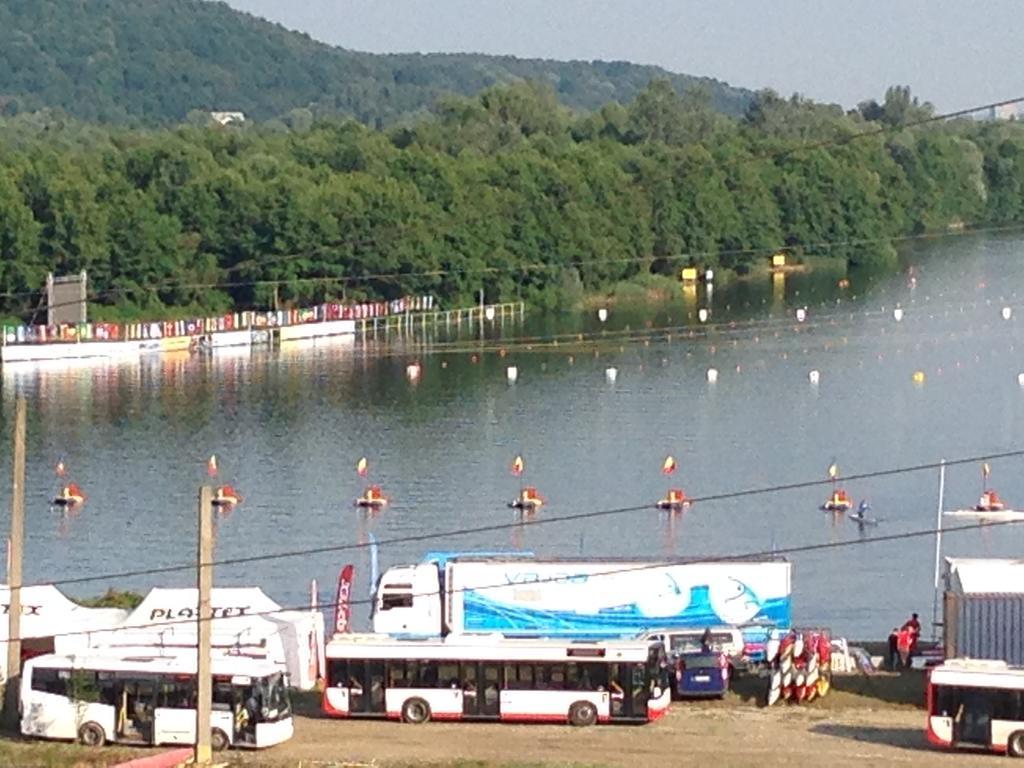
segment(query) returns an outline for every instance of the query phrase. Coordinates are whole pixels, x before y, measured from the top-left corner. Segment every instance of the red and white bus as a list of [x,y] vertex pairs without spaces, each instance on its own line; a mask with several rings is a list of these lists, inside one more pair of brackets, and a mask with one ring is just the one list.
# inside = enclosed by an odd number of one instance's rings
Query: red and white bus
[[1024,757],[1024,668],[1007,666],[1006,661],[953,659],[931,669],[927,690],[928,724],[927,735],[930,743],[949,748],[963,747],[982,749]]
[[580,642],[455,635],[442,640],[404,640],[380,635],[338,634],[326,644],[327,682],[323,699],[324,713],[337,717],[383,717],[419,724],[428,720],[486,720],[567,723],[579,726],[613,722],[645,723],[664,714],[670,702],[671,690],[664,648],[660,642],[635,641]]

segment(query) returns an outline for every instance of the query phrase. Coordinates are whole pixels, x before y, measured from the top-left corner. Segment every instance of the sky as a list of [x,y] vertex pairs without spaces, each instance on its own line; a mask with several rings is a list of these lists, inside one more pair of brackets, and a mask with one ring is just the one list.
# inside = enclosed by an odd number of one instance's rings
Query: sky
[[950,0],[683,0],[228,0],[228,4],[345,48],[374,52],[477,52],[553,59],[620,60],[659,65],[675,72],[712,77],[747,89],[772,88],[786,96],[798,92],[815,100],[851,107],[866,98],[882,99],[887,85],[909,85],[913,93],[945,112],[1024,95],[1024,7],[1019,0],[988,0],[984,3]]

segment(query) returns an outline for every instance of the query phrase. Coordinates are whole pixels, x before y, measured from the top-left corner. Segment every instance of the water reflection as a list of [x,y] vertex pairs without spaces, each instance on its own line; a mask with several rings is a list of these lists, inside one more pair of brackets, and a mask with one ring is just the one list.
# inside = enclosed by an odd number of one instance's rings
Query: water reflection
[[[392,333],[355,341],[323,341],[202,356],[183,354],[104,364],[3,368],[4,433],[15,393],[30,399],[26,569],[28,579],[79,577],[189,562],[194,556],[196,491],[208,456],[216,453],[227,479],[245,492],[245,503],[218,518],[218,558],[335,546],[339,551],[217,568],[218,584],[259,584],[285,604],[306,605],[310,577],[331,584],[344,562],[356,564],[360,595],[369,593],[371,535],[380,541],[380,567],[419,559],[427,549],[521,549],[552,556],[711,556],[853,540],[931,527],[935,518],[935,474],[927,472],[862,480],[850,491],[873,500],[885,522],[872,530],[817,510],[828,486],[704,502],[679,517],[652,508],[663,493],[662,461],[669,451],[679,457],[688,495],[704,496],[815,479],[833,455],[849,474],[1019,447],[1024,405],[1016,354],[1024,312],[1015,292],[1024,274],[1016,255],[1024,241],[976,238],[914,246],[914,276],[850,272],[846,289],[833,274],[791,273],[680,293],[678,300],[655,309],[611,306],[603,323],[595,312],[530,318],[526,328],[492,323],[481,341],[478,328],[437,329],[430,343]],[[855,634],[886,631],[890,618],[931,604],[932,540],[922,539],[793,555],[797,617]],[[533,520],[517,518],[504,504],[514,492],[508,473],[509,458],[527,450],[531,482],[551,499]],[[1016,554],[1022,541],[1016,528],[985,528],[946,537],[948,554]],[[91,498],[75,516],[52,511],[54,460],[65,455]],[[372,456],[374,476],[394,501],[375,516],[352,507],[363,483],[353,469],[360,456]],[[187,572],[73,586],[72,593],[93,594],[112,587],[186,584]],[[976,497],[976,468],[949,471],[946,498],[963,504]],[[1024,484],[1015,459],[995,464],[1006,497],[1024,500]],[[637,506],[640,511],[560,522],[563,515]],[[489,526],[495,530],[425,539],[434,534]],[[365,624],[369,606],[359,604],[354,619]],[[8,485],[1,485],[0,508],[6,516]],[[414,361],[421,367],[414,383],[405,370]],[[701,307],[713,310],[706,325],[696,317]],[[711,386],[705,373],[713,365],[720,378]],[[805,306],[807,318],[797,323],[794,309]],[[517,381],[508,383],[507,367],[517,367]]]

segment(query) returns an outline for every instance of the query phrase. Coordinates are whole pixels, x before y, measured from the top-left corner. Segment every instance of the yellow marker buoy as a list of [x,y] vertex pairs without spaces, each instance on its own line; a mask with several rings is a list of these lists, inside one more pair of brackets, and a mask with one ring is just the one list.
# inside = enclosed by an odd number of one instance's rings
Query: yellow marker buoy
[[912,379],[915,384],[923,384],[925,381],[925,373],[919,370],[914,372]]

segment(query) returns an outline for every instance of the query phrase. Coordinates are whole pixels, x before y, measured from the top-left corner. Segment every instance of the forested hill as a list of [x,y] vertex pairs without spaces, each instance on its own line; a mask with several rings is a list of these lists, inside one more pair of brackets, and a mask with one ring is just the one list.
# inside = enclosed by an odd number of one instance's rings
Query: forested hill
[[668,78],[679,92],[703,85],[715,109],[738,117],[750,102],[751,93],[714,80],[669,73],[659,68],[618,62],[559,62],[476,55],[373,55],[332,47],[277,25],[208,0],[5,0],[0,7],[0,109],[6,116],[47,107],[59,108],[80,119],[99,122],[149,124],[182,122],[192,110],[239,110],[256,119],[287,118],[292,110],[311,110],[314,118],[343,113],[371,125],[391,124],[403,116],[429,108],[445,93],[472,95],[492,85],[527,79],[550,83],[565,106],[593,110],[610,101],[628,103],[654,78]]

